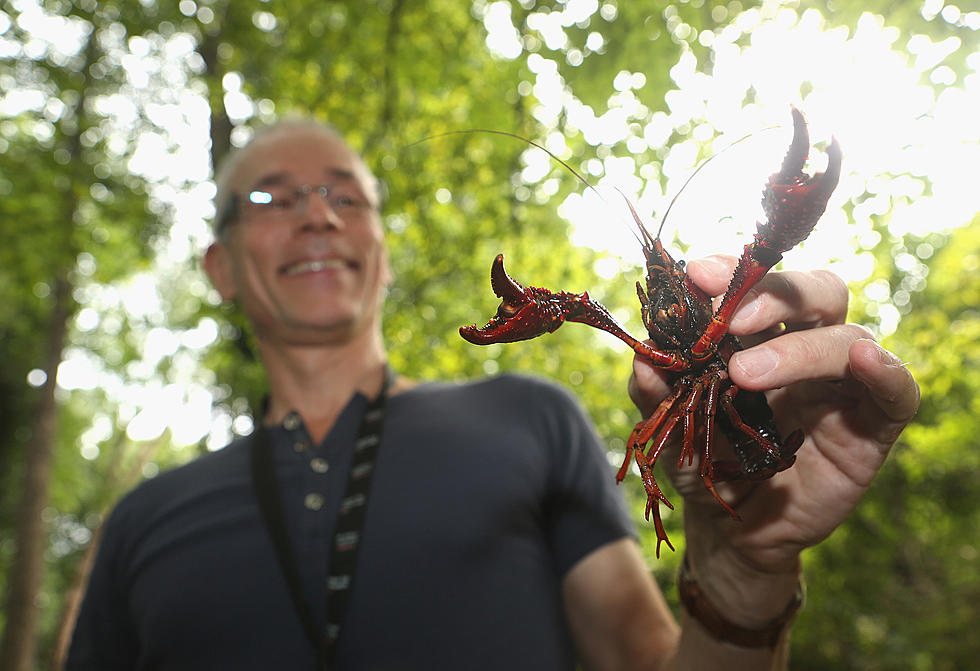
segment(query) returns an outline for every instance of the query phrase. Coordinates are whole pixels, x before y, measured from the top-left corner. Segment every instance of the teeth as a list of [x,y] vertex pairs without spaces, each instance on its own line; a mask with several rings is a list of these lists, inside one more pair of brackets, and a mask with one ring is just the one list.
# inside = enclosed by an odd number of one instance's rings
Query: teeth
[[347,267],[344,261],[337,259],[325,259],[323,260],[304,261],[287,267],[285,274],[290,275],[295,275],[308,272],[317,272],[329,269],[341,269]]

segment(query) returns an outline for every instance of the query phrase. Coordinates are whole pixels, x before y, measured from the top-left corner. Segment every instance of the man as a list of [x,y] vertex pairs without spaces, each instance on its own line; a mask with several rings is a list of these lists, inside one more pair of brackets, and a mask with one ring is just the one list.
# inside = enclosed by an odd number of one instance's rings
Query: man
[[[122,501],[109,521],[70,653],[68,668],[293,668],[558,669],[574,668],[576,654],[589,669],[783,669],[790,620],[798,606],[799,552],[823,539],[850,513],[918,404],[918,388],[905,368],[856,326],[843,324],[848,294],[840,281],[828,273],[780,273],[766,279],[732,322],[733,332],[752,335],[785,323],[787,332],[732,358],[731,375],[745,389],[768,390],[778,418],[808,434],[796,466],[763,483],[723,491],[738,507],[744,523],[735,525],[690,476],[674,474],[684,502],[688,565],[683,579],[692,611],[678,627],[643,561],[595,437],[568,395],[545,383],[509,376],[470,385],[417,385],[387,374],[380,322],[381,303],[391,275],[379,217],[377,183],[362,161],[334,132],[310,122],[286,122],[260,133],[222,169],[217,179],[218,232],[203,263],[223,299],[238,301],[253,325],[270,392],[255,435],[144,484]],[[630,384],[631,396],[648,413],[666,392],[660,374],[638,360]],[[722,292],[734,265],[727,258],[690,264],[691,276],[711,294]],[[354,549],[354,569],[337,572],[343,554]],[[351,493],[366,472],[374,479],[364,493]],[[365,513],[349,532],[351,510]]]

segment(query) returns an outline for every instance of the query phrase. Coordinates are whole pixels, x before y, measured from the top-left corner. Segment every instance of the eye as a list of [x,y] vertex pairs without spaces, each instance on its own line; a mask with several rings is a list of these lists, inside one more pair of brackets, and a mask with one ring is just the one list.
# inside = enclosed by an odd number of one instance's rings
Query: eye
[[269,203],[269,207],[276,209],[292,209],[297,201],[297,197],[294,195],[290,195],[286,196],[281,196],[273,198]]
[[359,207],[365,204],[365,198],[355,186],[351,184],[342,183],[331,187],[329,191],[330,196],[329,199],[331,206],[335,208],[350,208]]
[[295,193],[286,191],[276,191],[254,190],[249,195],[249,202],[255,205],[262,210],[276,210],[289,209],[295,206],[297,196]]

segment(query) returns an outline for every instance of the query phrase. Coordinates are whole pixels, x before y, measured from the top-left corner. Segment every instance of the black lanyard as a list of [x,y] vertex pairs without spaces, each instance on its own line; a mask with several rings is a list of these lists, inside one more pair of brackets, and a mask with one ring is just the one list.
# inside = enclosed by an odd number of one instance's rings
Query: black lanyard
[[378,396],[369,403],[362,417],[359,432],[355,440],[345,493],[338,511],[333,539],[331,543],[327,587],[325,630],[318,634],[313,623],[312,612],[303,592],[298,566],[287,532],[282,498],[276,477],[273,457],[267,431],[260,421],[251,445],[251,476],[253,486],[265,524],[271,538],[296,611],[306,635],[317,654],[318,669],[327,670],[332,662],[348,605],[356,567],[357,552],[365,517],[367,499],[381,436],[386,400],[394,375],[386,366],[384,383]]

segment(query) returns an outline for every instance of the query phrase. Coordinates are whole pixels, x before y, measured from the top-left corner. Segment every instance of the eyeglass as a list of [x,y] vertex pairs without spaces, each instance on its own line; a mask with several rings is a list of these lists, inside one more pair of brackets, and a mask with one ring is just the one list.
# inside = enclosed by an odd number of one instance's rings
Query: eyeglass
[[265,219],[276,219],[300,217],[307,212],[309,205],[309,196],[315,193],[336,213],[343,218],[362,216],[376,207],[355,186],[343,183],[336,185],[303,185],[296,187],[285,185],[275,185],[250,191],[245,199],[244,206],[240,205],[240,195],[232,193],[225,211],[216,224],[216,230],[220,233],[239,213],[239,209]]

